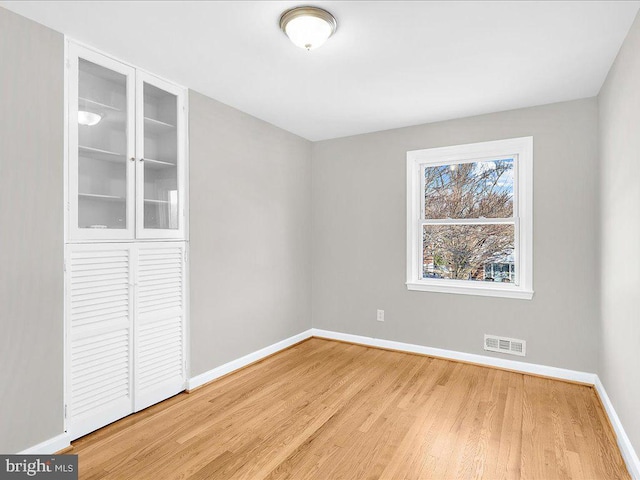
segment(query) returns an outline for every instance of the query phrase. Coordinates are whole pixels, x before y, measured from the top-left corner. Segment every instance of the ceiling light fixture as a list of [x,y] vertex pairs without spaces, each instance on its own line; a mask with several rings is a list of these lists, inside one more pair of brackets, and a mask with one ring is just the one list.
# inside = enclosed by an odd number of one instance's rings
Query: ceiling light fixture
[[337,22],[334,16],[327,11],[320,8],[309,6],[303,6],[294,8],[284,12],[280,19],[280,27],[283,31],[296,46],[310,50],[321,46],[337,30]]
[[93,126],[99,123],[103,119],[102,115],[95,113],[87,111],[79,110],[78,113],[78,124],[85,126]]

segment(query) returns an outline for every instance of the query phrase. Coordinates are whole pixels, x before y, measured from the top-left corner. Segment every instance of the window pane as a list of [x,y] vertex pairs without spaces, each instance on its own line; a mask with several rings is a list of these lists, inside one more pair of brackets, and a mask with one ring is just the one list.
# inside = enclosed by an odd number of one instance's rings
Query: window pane
[[424,198],[425,204],[425,219],[439,219],[452,218],[456,219],[471,218],[513,218],[513,195],[514,163],[513,159],[496,160],[428,167],[424,168],[425,184]]
[[423,225],[423,279],[434,278],[501,282],[510,283],[515,282],[514,241],[515,228],[513,224],[485,225]]

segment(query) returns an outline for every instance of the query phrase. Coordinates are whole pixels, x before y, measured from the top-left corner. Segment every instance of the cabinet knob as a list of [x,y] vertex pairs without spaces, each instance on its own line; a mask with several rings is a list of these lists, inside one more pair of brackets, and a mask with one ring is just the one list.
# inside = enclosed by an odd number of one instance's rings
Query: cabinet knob
[[130,160],[130,161],[134,162],[135,161],[135,157],[131,157]]
[[140,158],[139,160],[140,162],[144,162],[144,158]]

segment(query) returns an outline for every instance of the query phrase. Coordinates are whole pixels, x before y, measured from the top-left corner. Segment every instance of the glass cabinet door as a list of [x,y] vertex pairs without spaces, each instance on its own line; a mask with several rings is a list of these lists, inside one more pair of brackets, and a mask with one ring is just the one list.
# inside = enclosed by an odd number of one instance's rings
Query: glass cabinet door
[[174,86],[152,76],[139,72],[137,80],[137,120],[138,130],[137,145],[138,158],[137,167],[137,234],[138,238],[177,238],[183,236],[183,188],[181,184],[183,180],[182,118],[183,110],[183,92]]
[[70,107],[69,112],[70,156],[70,183],[69,192],[71,237],[77,239],[121,239],[133,237],[134,155],[134,70],[97,53],[70,49]]

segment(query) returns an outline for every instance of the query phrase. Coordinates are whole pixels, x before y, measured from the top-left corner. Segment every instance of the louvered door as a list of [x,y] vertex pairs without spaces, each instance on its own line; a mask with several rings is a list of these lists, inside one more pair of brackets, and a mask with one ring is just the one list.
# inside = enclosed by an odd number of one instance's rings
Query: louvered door
[[185,242],[164,242],[158,243],[139,244],[136,248],[136,297],[135,320],[135,410],[138,411],[184,390],[186,382],[185,357]]
[[132,413],[133,407],[132,366],[133,304],[132,300],[133,282],[131,255],[131,246],[127,244],[73,245],[67,249],[67,306],[67,380],[67,403],[66,408],[67,428],[72,440]]
[[67,429],[73,440],[131,413],[145,408],[184,390],[186,382],[185,353],[185,242],[143,243],[79,244],[67,246],[67,353],[67,391],[66,400]]

